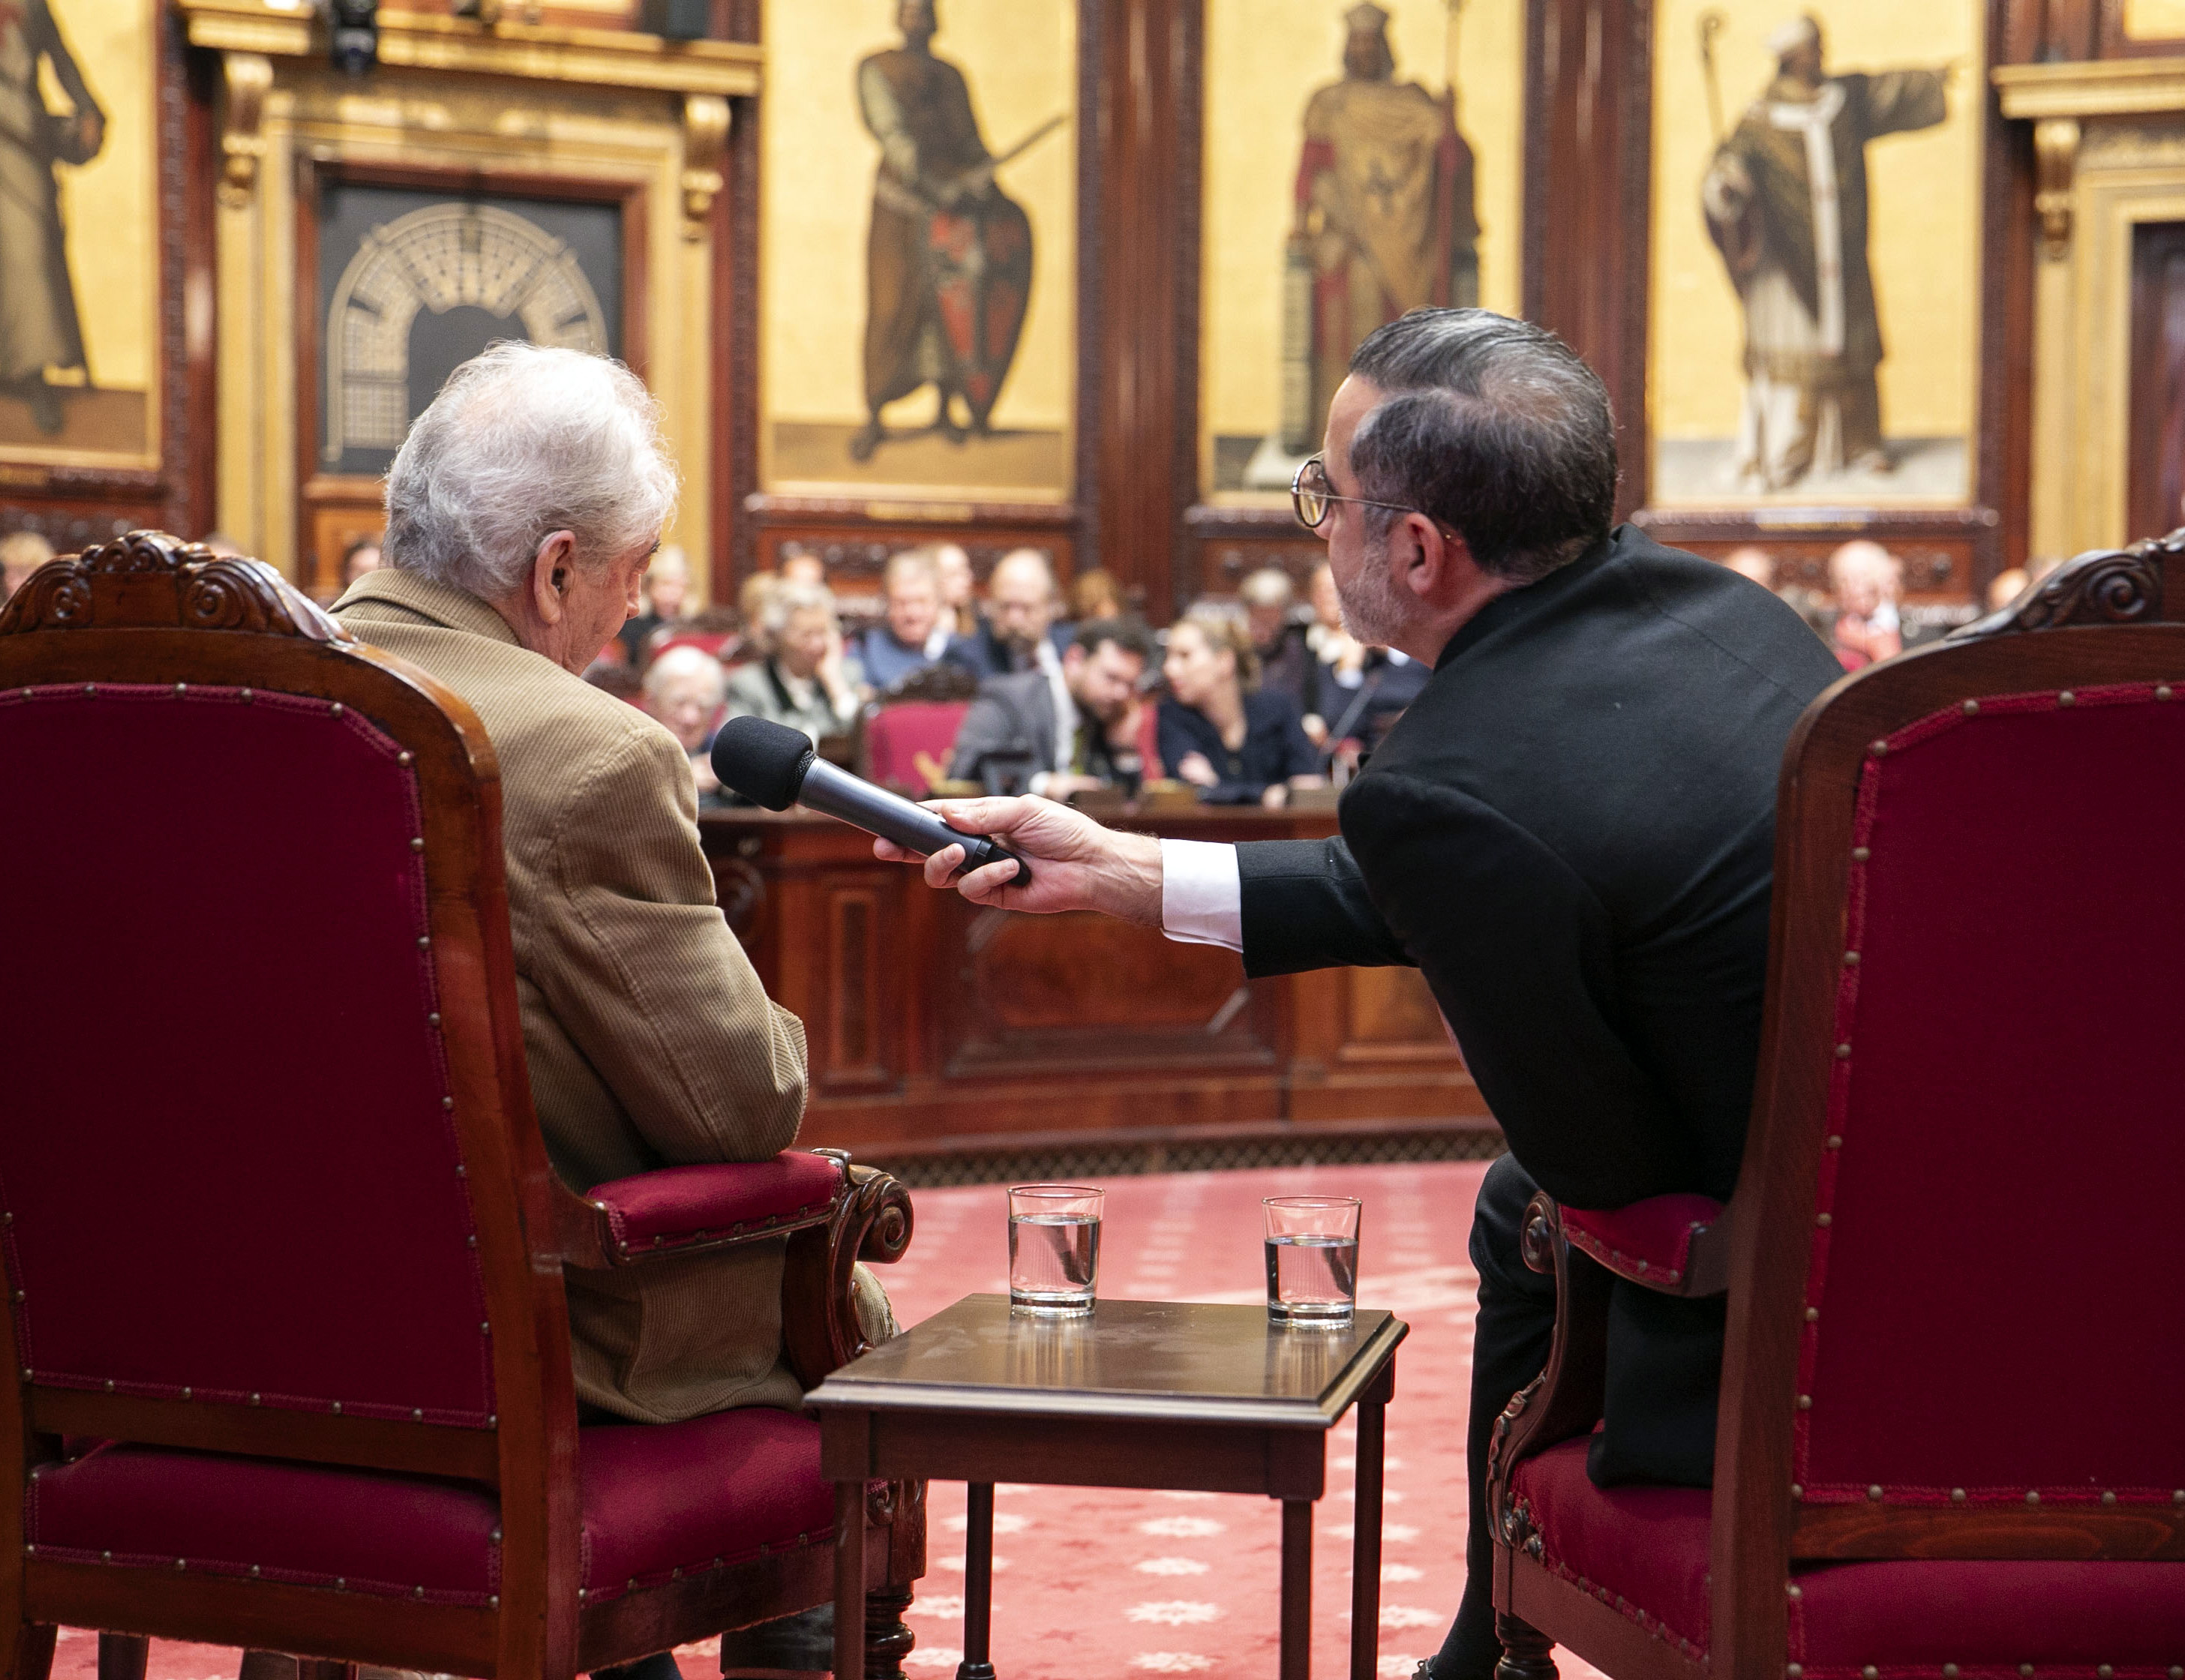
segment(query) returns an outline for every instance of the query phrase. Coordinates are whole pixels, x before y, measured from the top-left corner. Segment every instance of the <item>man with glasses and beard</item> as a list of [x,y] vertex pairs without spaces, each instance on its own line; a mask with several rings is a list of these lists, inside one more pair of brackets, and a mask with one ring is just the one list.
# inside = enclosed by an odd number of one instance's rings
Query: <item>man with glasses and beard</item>
[[[1552,333],[1478,310],[1418,310],[1364,341],[1328,411],[1324,451],[1297,475],[1298,516],[1323,537],[1350,633],[1425,662],[1433,675],[1342,800],[1340,839],[1220,846],[1120,834],[1045,801],[966,800],[939,807],[956,827],[994,835],[1037,864],[1031,886],[1013,885],[1014,862],[950,879],[960,847],[925,861],[926,879],[981,904],[1034,913],[1091,908],[1240,952],[1253,977],[1349,963],[1420,968],[1512,1151],[1486,1173],[1471,1232],[1480,1284],[1469,1430],[1471,1573],[1455,1626],[1422,1673],[1434,1680],[1486,1680],[1497,1660],[1484,1488],[1493,1420],[1546,1362],[1555,1287],[1522,1264],[1522,1215],[1536,1187],[1578,1208],[1612,1208],[1674,1192],[1729,1199],[1739,1169],[1756,1068],[1769,929],[1776,778],[1787,739],[1802,711],[1841,671],[1793,611],[1751,580],[1612,522],[1617,472],[1613,422],[1601,381]],[[1612,1302],[1603,1428],[1589,1449],[1595,1482],[1709,1484],[1724,1303],[1663,1297],[1617,1281]]]

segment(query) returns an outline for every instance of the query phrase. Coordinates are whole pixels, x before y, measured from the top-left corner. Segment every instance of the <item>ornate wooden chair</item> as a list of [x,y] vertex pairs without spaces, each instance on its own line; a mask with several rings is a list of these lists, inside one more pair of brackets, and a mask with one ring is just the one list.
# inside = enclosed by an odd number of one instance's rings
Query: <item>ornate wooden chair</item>
[[[145,533],[42,568],[0,613],[0,778],[11,792],[0,847],[13,926],[0,1002],[13,1065],[0,1139],[0,1241],[10,1295],[0,1417],[23,1497],[0,1503],[0,1594],[10,1676],[43,1680],[59,1623],[510,1680],[555,1680],[831,1600],[835,1494],[819,1471],[817,1423],[762,1408],[656,1426],[578,1427],[562,1269],[645,1266],[736,1243],[786,1242],[784,1314],[792,1363],[811,1381],[863,1348],[849,1291],[853,1259],[897,1259],[910,1239],[910,1202],[894,1180],[825,1153],[786,1153],[768,1164],[675,1168],[572,1194],[548,1168],[528,1086],[505,890],[496,762],[473,713],[420,671],[350,639],[269,568]],[[890,1674],[911,1645],[899,1617],[924,1560],[921,1485],[870,1489],[869,1650]]]
[[[1833,686],[1806,714],[1788,749],[1781,782],[1766,1022],[1750,1141],[1731,1203],[1678,1197],[1599,1214],[1536,1200],[1528,1216],[1527,1262],[1558,1277],[1559,1316],[1548,1369],[1497,1420],[1489,1488],[1505,1678],[1552,1675],[1551,1640],[1623,1679],[1841,1680],[2025,1676],[2185,1680],[2185,1248],[2177,1219],[2185,1158],[2185,1034],[2177,999],[2185,890],[2185,532],[2125,551],[2083,555],[1998,616]],[[1671,1294],[1729,1296],[1713,1489],[1592,1487],[1585,1443],[1601,1405],[1603,1313],[1612,1275]]]

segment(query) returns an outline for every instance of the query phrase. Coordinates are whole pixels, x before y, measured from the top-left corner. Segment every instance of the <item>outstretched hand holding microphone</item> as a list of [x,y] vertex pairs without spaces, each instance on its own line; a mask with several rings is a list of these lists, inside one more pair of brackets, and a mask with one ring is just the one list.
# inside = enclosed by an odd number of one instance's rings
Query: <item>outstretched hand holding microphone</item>
[[923,855],[925,879],[933,888],[955,887],[973,903],[1034,913],[1092,909],[1151,928],[1161,924],[1162,865],[1159,840],[1112,831],[1065,806],[1036,797],[933,801],[920,806],[818,760],[810,740],[800,732],[757,717],[742,717],[723,724],[712,749],[712,765],[722,783],[764,807],[779,811],[799,802],[875,834],[875,855],[886,861],[908,862]]
[[[1155,837],[1113,831],[1066,805],[1038,797],[991,797],[928,801],[926,806],[953,829],[983,837],[1037,867],[1030,885],[1018,883],[1015,862],[979,862],[966,869],[963,846],[953,844],[925,857],[922,871],[927,885],[941,890],[952,886],[975,904],[1033,913],[1092,910],[1143,926],[1159,929],[1162,921],[1163,861],[1160,841]],[[888,861],[913,861],[916,853],[882,839],[875,841],[875,856]]]

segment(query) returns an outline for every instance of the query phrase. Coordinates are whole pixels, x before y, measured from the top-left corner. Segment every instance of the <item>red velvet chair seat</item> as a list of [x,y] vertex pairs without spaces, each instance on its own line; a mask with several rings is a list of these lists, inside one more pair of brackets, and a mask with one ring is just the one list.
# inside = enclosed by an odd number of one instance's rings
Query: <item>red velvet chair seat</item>
[[[1956,1664],[1965,1680],[2019,1675],[2020,1663],[2033,1660],[2047,1676],[2070,1665],[2087,1673],[2108,1664],[2117,1680],[2160,1680],[2185,1661],[2185,1564],[1934,1560],[1794,1566],[1789,1655],[1806,1680],[1858,1680],[1865,1666],[1931,1679],[1941,1664]],[[1540,1560],[1555,1574],[1586,1589],[1671,1645],[1707,1649],[1710,1491],[1667,1487],[1596,1488],[1585,1474],[1587,1437],[1579,1437],[1519,1463],[1512,1476],[1516,1502],[1541,1540]]]
[[[498,1506],[491,1491],[464,1482],[110,1444],[34,1475],[26,1499],[25,1536],[35,1556],[87,1562],[240,1576],[467,1605],[483,1605],[500,1588]],[[588,1603],[832,1534],[833,1490],[819,1472],[818,1424],[783,1411],[755,1408],[712,1415],[676,1425],[591,1427],[578,1432],[583,1544],[580,1580]]]

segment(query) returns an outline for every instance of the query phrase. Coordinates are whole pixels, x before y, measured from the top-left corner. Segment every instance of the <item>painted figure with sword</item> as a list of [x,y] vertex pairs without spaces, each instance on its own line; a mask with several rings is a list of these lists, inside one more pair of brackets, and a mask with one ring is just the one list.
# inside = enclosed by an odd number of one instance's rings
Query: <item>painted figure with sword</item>
[[880,146],[868,251],[868,316],[864,342],[864,384],[869,420],[849,444],[853,460],[868,460],[887,436],[882,409],[930,384],[939,394],[933,428],[957,442],[988,432],[991,413],[1011,366],[1030,299],[1033,235],[1025,211],[996,185],[996,170],[1065,125],[1058,114],[998,156],[986,148],[962,72],[930,50],[938,26],[936,0],[901,0],[897,18],[904,44],[867,57],[858,67],[857,88],[863,120]]

